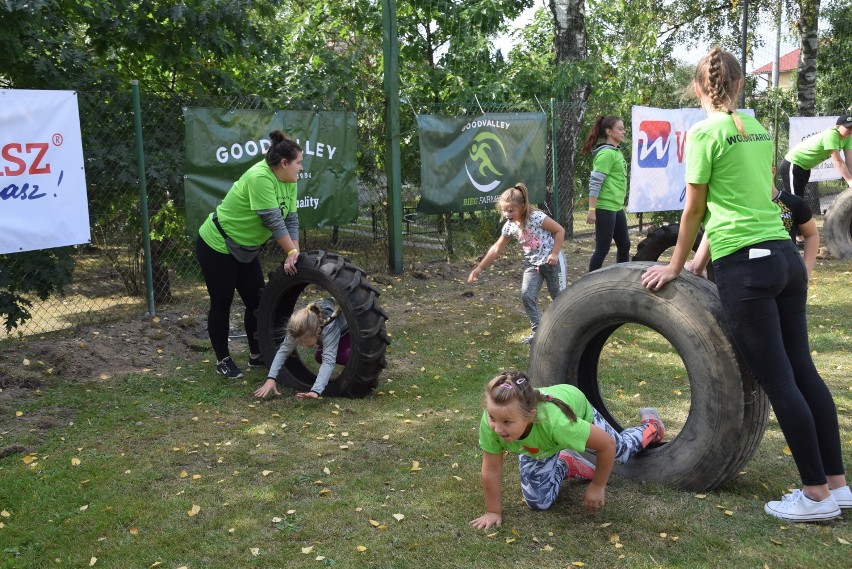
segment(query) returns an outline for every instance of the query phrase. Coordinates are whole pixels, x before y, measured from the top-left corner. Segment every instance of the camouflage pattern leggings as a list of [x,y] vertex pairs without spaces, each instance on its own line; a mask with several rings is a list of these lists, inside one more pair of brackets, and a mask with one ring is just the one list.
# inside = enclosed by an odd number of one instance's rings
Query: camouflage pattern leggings
[[[548,508],[555,502],[566,474],[567,465],[557,454],[545,459],[534,459],[524,455],[519,455],[519,465],[522,493],[525,501],[530,508],[538,510],[543,510]],[[651,425],[645,424],[628,428],[619,433],[602,417],[598,411],[594,409],[594,417],[593,424],[607,432],[616,443],[616,454],[615,461],[620,464],[624,464],[634,455],[643,449],[643,434]]]

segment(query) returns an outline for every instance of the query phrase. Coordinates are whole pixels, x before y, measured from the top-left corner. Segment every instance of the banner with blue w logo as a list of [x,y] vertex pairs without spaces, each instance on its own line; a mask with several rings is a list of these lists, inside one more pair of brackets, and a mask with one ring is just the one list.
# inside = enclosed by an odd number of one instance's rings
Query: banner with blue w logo
[[443,117],[428,115],[417,115],[421,156],[421,198],[417,208],[422,213],[460,212],[494,208],[502,192],[521,181],[528,187],[532,204],[545,201],[546,115],[542,113],[489,113],[478,117]]

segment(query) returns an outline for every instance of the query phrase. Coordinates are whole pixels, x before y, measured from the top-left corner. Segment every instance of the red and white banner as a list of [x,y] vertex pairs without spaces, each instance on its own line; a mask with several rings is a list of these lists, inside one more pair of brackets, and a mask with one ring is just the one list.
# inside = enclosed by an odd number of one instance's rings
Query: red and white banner
[[[838,116],[811,117],[790,117],[789,130],[789,148],[791,149],[801,141],[835,127]],[[811,169],[810,182],[833,180],[843,178],[836,169],[831,158],[829,158]],[[841,151],[841,159],[845,153]]]
[[90,231],[84,165],[77,98],[74,91],[26,90],[0,90],[0,253],[14,253],[90,242]]
[[[632,149],[630,187],[627,211],[634,213],[683,209],[685,196],[685,172],[684,154],[688,128],[707,117],[703,109],[666,109],[638,106],[632,106]],[[753,110],[742,111],[753,116]]]

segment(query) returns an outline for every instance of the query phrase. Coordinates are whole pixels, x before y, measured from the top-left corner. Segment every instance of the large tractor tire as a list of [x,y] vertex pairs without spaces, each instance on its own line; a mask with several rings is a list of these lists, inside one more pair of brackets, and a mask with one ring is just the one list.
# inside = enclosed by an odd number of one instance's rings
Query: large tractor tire
[[[679,231],[679,222],[661,226],[648,232],[645,238],[637,246],[636,254],[632,257],[631,261],[657,261],[662,256],[664,252],[676,245]],[[704,232],[699,230],[695,242],[692,247],[693,252],[697,250]]]
[[725,326],[717,291],[713,283],[686,272],[656,293],[645,289],[641,282],[642,275],[653,262],[630,262],[615,265],[587,274],[558,296],[544,315],[531,353],[530,370],[535,385],[571,384],[579,387],[613,427],[623,429],[608,409],[607,402],[598,382],[598,366],[602,350],[615,330],[624,324],[635,323],[653,329],[669,342],[682,360],[688,375],[691,399],[687,417],[680,432],[665,444],[648,448],[623,465],[616,464],[615,473],[637,481],[647,481],[692,491],[707,491],[734,478],[757,450],[767,424],[769,405],[767,399],[736,350]]
[[[288,275],[280,267],[270,275],[270,280],[263,290],[260,305],[257,311],[258,323],[257,337],[264,361],[270,364],[285,335],[286,324],[294,310],[299,296],[308,285],[317,285],[337,301],[349,326],[351,344],[349,360],[337,377],[333,376],[323,395],[354,398],[366,397],[378,384],[379,375],[386,366],[385,351],[390,342],[385,327],[387,316],[378,301],[379,292],[366,280],[364,271],[348,262],[344,256],[323,251],[307,251],[300,254],[295,275]],[[300,391],[309,391],[317,376],[305,365],[296,350],[286,362],[279,373],[278,382]]]
[[827,249],[832,256],[838,259],[852,259],[852,189],[847,189],[838,195],[834,200],[825,215],[823,231]]
[[[637,246],[637,253],[632,257],[632,261],[658,261],[663,254],[668,250],[674,248],[677,242],[679,230],[679,222],[661,226],[648,232],[646,236]],[[692,251],[696,252],[701,242],[703,235],[703,230],[699,229],[698,233],[692,247]],[[707,276],[710,281],[715,282],[715,278],[712,263],[708,262],[706,268]]]

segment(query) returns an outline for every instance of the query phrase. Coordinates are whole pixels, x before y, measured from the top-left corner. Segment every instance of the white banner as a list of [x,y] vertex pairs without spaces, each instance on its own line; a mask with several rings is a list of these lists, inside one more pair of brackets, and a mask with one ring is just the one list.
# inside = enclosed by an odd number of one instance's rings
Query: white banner
[[74,91],[26,90],[0,90],[0,253],[12,253],[85,243],[90,242],[90,231],[84,165],[77,99]]
[[[789,148],[791,149],[800,142],[805,139],[821,133],[831,128],[835,127],[838,116],[829,117],[825,116],[821,117],[790,117],[789,136]],[[828,159],[813,167],[811,170],[810,182],[824,181],[843,178],[836,169],[830,157]],[[841,151],[841,158],[845,154]]]
[[[694,124],[707,117],[703,109],[666,109],[638,106],[632,106],[632,130],[633,134],[630,187],[627,211],[633,213],[683,209],[685,194],[685,172],[684,153],[687,131]],[[740,111],[753,115],[753,110]]]

